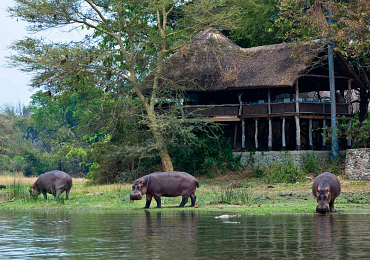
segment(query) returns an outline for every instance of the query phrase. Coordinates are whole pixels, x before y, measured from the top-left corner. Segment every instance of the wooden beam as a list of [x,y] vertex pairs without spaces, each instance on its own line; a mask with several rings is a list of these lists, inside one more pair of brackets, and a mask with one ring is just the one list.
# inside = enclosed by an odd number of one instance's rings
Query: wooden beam
[[282,120],[282,149],[286,149],[286,143],[285,128],[285,117],[283,117]]
[[235,123],[234,136],[234,141],[233,148],[235,151],[236,147],[237,135],[237,122]]
[[255,149],[258,150],[258,145],[259,147],[258,140],[258,118],[255,118],[255,137],[254,135],[255,143]]
[[298,113],[299,113],[299,81],[297,78],[295,85],[295,112]]
[[326,119],[323,119],[323,127],[322,142],[322,149],[325,150],[326,142]]
[[242,115],[243,108],[242,103],[242,98],[243,92],[238,92],[239,107],[239,115],[238,113],[239,116]]
[[[300,134],[300,121],[298,116],[295,116],[296,130],[296,150],[300,150],[301,141]],[[299,111],[299,81],[297,78],[295,85],[295,104],[296,112],[298,115]]]
[[268,101],[267,99],[268,107],[268,114],[271,114],[271,97],[270,88],[268,88],[268,93],[267,91],[268,97]]
[[242,119],[242,147],[244,150],[245,146],[245,119]]
[[268,150],[271,151],[272,149],[272,119],[270,118],[268,118],[269,129],[267,130],[269,130],[268,139]]
[[309,121],[309,149],[312,150],[313,148],[312,128],[313,122],[312,118],[310,118]]
[[352,94],[352,81],[354,80],[350,79],[348,81],[347,99],[348,109],[348,113],[351,114],[352,112],[351,100]]
[[[320,78],[324,78],[328,79],[330,77],[326,75],[310,74],[305,74],[307,75],[303,75],[303,77],[313,77]],[[335,79],[347,79],[347,80],[351,78],[344,76],[335,76]]]

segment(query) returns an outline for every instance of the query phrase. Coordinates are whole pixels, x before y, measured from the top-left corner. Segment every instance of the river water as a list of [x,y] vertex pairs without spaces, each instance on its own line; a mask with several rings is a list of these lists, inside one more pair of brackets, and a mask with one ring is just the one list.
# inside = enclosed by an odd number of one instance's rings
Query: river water
[[34,210],[0,210],[0,259],[115,259],[263,259],[358,259],[370,256],[370,215],[360,214],[340,214],[318,215],[314,214],[254,216],[248,215],[227,219],[214,218],[222,213],[181,210],[139,210],[135,211],[115,210],[90,210],[86,209],[72,210],[46,209]]

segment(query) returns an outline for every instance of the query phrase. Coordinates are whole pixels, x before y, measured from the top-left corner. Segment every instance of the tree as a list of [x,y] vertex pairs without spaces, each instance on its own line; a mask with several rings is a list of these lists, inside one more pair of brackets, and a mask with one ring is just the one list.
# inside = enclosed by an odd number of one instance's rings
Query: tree
[[[332,42],[337,50],[341,51],[342,54],[347,57],[358,70],[360,76],[365,84],[366,88],[360,90],[360,119],[363,120],[368,114],[368,109],[370,94],[370,85],[368,68],[370,65],[370,43],[369,39],[370,33],[370,28],[369,24],[370,18],[370,0],[349,0],[345,1],[323,0],[313,0],[309,1],[305,0],[282,0],[280,3],[280,22],[290,28],[284,37],[288,40],[305,40],[320,39]],[[327,24],[326,19],[329,13],[332,20],[333,21]]]
[[[43,40],[32,38],[27,38],[16,43],[11,48],[19,53],[11,57],[12,65],[18,67],[23,71],[35,73],[32,82],[32,87],[42,87],[50,91],[53,95],[57,95],[67,90],[73,90],[74,86],[69,80],[76,77],[88,78],[94,81],[96,85],[107,93],[128,101],[135,97],[139,100],[143,111],[143,121],[149,129],[164,170],[169,171],[174,170],[168,150],[164,132],[168,124],[162,121],[166,118],[157,114],[155,108],[162,93],[166,93],[160,86],[163,63],[169,55],[188,42],[192,36],[200,30],[210,26],[220,29],[230,29],[237,25],[239,9],[238,2],[233,0],[220,1],[206,0],[199,1],[171,0],[145,0],[141,1],[133,0],[124,1],[120,0],[15,0],[16,5],[8,10],[11,15],[27,21],[30,25],[28,29],[32,32],[37,32],[49,29],[75,25],[74,29],[83,28],[92,29],[93,33],[81,43],[47,43]],[[150,86],[141,84],[142,80],[151,71],[154,76]]]
[[240,46],[246,48],[272,44],[282,43],[284,34],[288,28],[285,27],[278,23],[280,9],[275,0],[243,0],[241,16],[241,20],[242,26],[239,27],[229,32],[229,38]]

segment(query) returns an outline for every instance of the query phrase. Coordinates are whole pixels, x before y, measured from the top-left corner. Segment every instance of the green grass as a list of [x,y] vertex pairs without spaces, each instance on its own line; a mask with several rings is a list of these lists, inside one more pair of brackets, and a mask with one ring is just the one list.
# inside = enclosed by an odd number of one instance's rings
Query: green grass
[[[208,179],[200,178],[200,187],[196,190],[197,204],[195,208],[189,207],[190,199],[184,210],[195,210],[231,212],[237,212],[247,214],[307,214],[315,213],[316,201],[311,192],[312,180],[306,180],[300,183],[288,184],[267,184],[261,179],[248,179],[239,175],[238,179]],[[131,183],[123,184],[97,185],[87,185],[85,180],[73,179],[74,183],[70,193],[70,200],[65,200],[65,192],[58,201],[54,200],[52,195],[48,194],[48,200],[44,200],[41,194],[37,200],[30,199],[28,191],[35,178],[15,177],[7,179],[8,184],[0,175],[0,184],[6,183],[7,189],[0,191],[0,202],[16,198],[13,202],[0,203],[0,209],[11,209],[56,208],[85,209],[98,208],[108,209],[141,210],[145,204],[145,196],[140,201],[130,201],[129,196],[131,192]],[[370,213],[370,182],[362,181],[351,181],[340,178],[342,185],[342,192],[335,202],[335,207],[339,213]],[[162,209],[155,209],[156,203],[154,198],[151,205],[151,210],[176,210],[181,201],[181,197],[170,198],[162,197]]]

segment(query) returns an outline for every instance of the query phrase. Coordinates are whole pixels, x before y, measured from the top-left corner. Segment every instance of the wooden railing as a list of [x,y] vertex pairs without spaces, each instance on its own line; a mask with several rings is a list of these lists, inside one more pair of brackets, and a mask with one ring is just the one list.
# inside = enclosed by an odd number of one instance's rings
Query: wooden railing
[[[293,102],[289,102],[285,103],[270,103],[270,114],[269,112],[269,104],[265,103],[261,104],[243,104],[242,107],[241,114],[239,114],[240,110],[240,104],[210,105],[198,105],[186,106],[185,110],[188,115],[194,114],[195,115],[211,116],[215,117],[220,116],[234,116],[243,115],[241,116],[266,115],[271,114],[272,115],[276,114],[278,115],[292,113],[296,113],[296,104]],[[330,114],[331,110],[330,103],[322,102],[299,102],[299,114],[314,114],[321,115]],[[336,109],[337,114],[342,115],[349,115],[348,104],[336,104]]]

